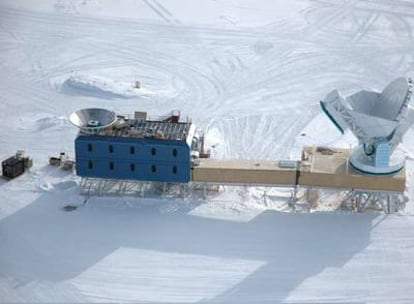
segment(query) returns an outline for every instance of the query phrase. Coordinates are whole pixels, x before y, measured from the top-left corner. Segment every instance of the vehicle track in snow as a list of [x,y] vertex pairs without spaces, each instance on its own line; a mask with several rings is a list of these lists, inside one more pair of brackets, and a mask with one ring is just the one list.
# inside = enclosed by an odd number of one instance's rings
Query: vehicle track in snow
[[[357,51],[349,49],[338,55],[338,47],[329,41],[335,33],[335,22],[355,10],[355,0],[339,6],[326,5],[323,9],[331,13],[326,13],[307,29],[310,36],[303,39],[299,28],[291,27],[293,34],[289,39],[287,33],[270,36],[264,31],[255,36],[255,31],[238,32],[227,30],[221,31],[200,27],[176,26],[166,29],[163,25],[140,22],[131,22],[128,30],[119,32],[115,40],[108,42],[103,33],[117,33],[120,28],[126,29],[124,24],[103,23],[98,30],[92,27],[96,20],[81,17],[72,19],[63,25],[54,17],[11,11],[17,15],[23,14],[31,22],[40,23],[45,28],[56,26],[59,32],[47,32],[47,39],[58,42],[56,46],[51,45],[37,46],[30,59],[39,72],[31,75],[30,79],[39,87],[33,96],[40,102],[58,96],[58,92],[50,92],[50,79],[67,75],[73,71],[93,74],[100,70],[131,67],[135,67],[147,76],[153,73],[166,80],[175,78],[185,85],[176,88],[176,95],[171,97],[172,107],[175,103],[207,124],[209,120],[192,111],[200,113],[212,112],[217,117],[227,119],[229,112],[236,116],[251,113],[253,121],[255,115],[272,112],[275,107],[280,115],[269,119],[281,120],[280,124],[272,125],[275,129],[284,130],[280,133],[266,129],[267,137],[276,138],[272,133],[282,136],[286,131],[283,127],[286,123],[281,117],[288,115],[306,99],[308,104],[316,104],[321,93],[327,87],[333,87],[332,79],[340,77],[358,82],[353,69],[342,70],[336,72],[331,69],[341,60],[343,65],[363,66],[381,77],[389,77],[393,69],[381,67],[374,58],[356,56]],[[78,53],[70,59],[50,63],[47,59],[66,47],[77,47]],[[377,15],[373,13],[362,24],[350,39],[357,43],[363,39]],[[174,33],[193,36],[196,32],[198,38],[192,38],[193,52],[186,51],[187,41],[180,39],[173,41],[170,36]],[[300,122],[300,126],[295,127],[295,134],[291,133],[292,137],[296,135],[314,113],[310,112],[304,117],[299,116],[294,120]],[[261,41],[268,43],[269,47],[263,54],[255,53],[254,45]],[[150,38],[155,29],[160,40],[154,44],[160,47],[155,49],[150,44]],[[37,42],[38,38],[29,36],[24,32],[19,33],[27,43]],[[78,34],[73,32],[86,26],[91,31]],[[264,143],[261,154],[272,150]],[[242,134],[245,147],[248,147],[246,134]],[[307,91],[300,99],[295,92]],[[180,57],[173,50],[184,50]],[[131,42],[139,39],[144,43],[141,45]],[[247,105],[253,101],[255,105],[254,109]],[[200,61],[199,54],[206,54]],[[174,98],[179,98],[180,102],[174,102]],[[221,50],[221,46],[225,46],[225,51]],[[45,57],[45,48],[49,56]]]
[[180,24],[181,22],[174,17],[173,14],[157,1],[155,0],[142,0],[150,9],[154,11],[154,13],[167,23],[170,24]]

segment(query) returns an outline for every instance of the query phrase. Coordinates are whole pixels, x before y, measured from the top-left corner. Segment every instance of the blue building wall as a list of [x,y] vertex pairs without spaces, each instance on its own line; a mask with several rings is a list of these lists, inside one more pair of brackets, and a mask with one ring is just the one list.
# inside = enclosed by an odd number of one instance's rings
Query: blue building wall
[[79,135],[75,141],[76,163],[77,175],[84,177],[108,178],[168,182],[190,182],[190,149],[186,142],[154,139],[123,137],[97,136]]

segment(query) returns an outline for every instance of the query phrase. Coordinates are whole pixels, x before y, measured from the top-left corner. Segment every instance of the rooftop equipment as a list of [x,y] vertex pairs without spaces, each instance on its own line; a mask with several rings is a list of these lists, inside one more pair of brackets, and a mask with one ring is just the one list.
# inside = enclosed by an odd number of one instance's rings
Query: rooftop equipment
[[350,162],[352,166],[361,171],[373,174],[389,174],[394,173],[400,170],[404,167],[405,160],[404,155],[395,150],[398,145],[402,140],[403,136],[414,122],[414,111],[413,106],[410,101],[413,90],[413,85],[411,79],[401,78],[397,78],[388,85],[381,93],[363,90],[345,98],[340,93],[337,89],[328,94],[326,98],[320,102],[322,109],[335,126],[343,133],[348,128],[357,138],[360,144],[354,148],[350,157]]

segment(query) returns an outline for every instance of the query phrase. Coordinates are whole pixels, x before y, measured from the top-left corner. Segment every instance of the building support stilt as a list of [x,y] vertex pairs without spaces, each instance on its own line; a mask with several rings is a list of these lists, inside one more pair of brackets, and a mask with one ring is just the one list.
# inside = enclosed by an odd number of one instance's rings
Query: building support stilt
[[368,209],[383,210],[387,214],[398,212],[404,208],[406,201],[404,194],[400,192],[375,191],[351,190],[345,197],[342,202],[342,207],[345,209],[351,210],[358,213],[363,212]]

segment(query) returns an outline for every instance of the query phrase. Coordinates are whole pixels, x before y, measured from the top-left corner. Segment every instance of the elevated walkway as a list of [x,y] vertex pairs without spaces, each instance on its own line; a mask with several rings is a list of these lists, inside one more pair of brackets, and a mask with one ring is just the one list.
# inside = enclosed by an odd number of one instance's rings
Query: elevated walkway
[[355,190],[374,191],[404,192],[406,180],[405,168],[393,175],[376,175],[366,174],[358,171],[350,165],[348,160],[351,151],[348,149],[313,147],[305,147],[302,152],[302,160],[293,167],[289,167],[283,166],[283,162],[279,161],[218,160],[210,159],[201,159],[199,165],[192,167],[191,178],[193,182],[200,183],[235,184],[261,185],[276,186],[301,186]]
[[292,168],[284,168],[276,161],[233,160],[200,159],[200,162],[198,166],[193,166],[191,175],[193,182],[225,184],[278,185],[295,185],[297,177],[297,164]]

